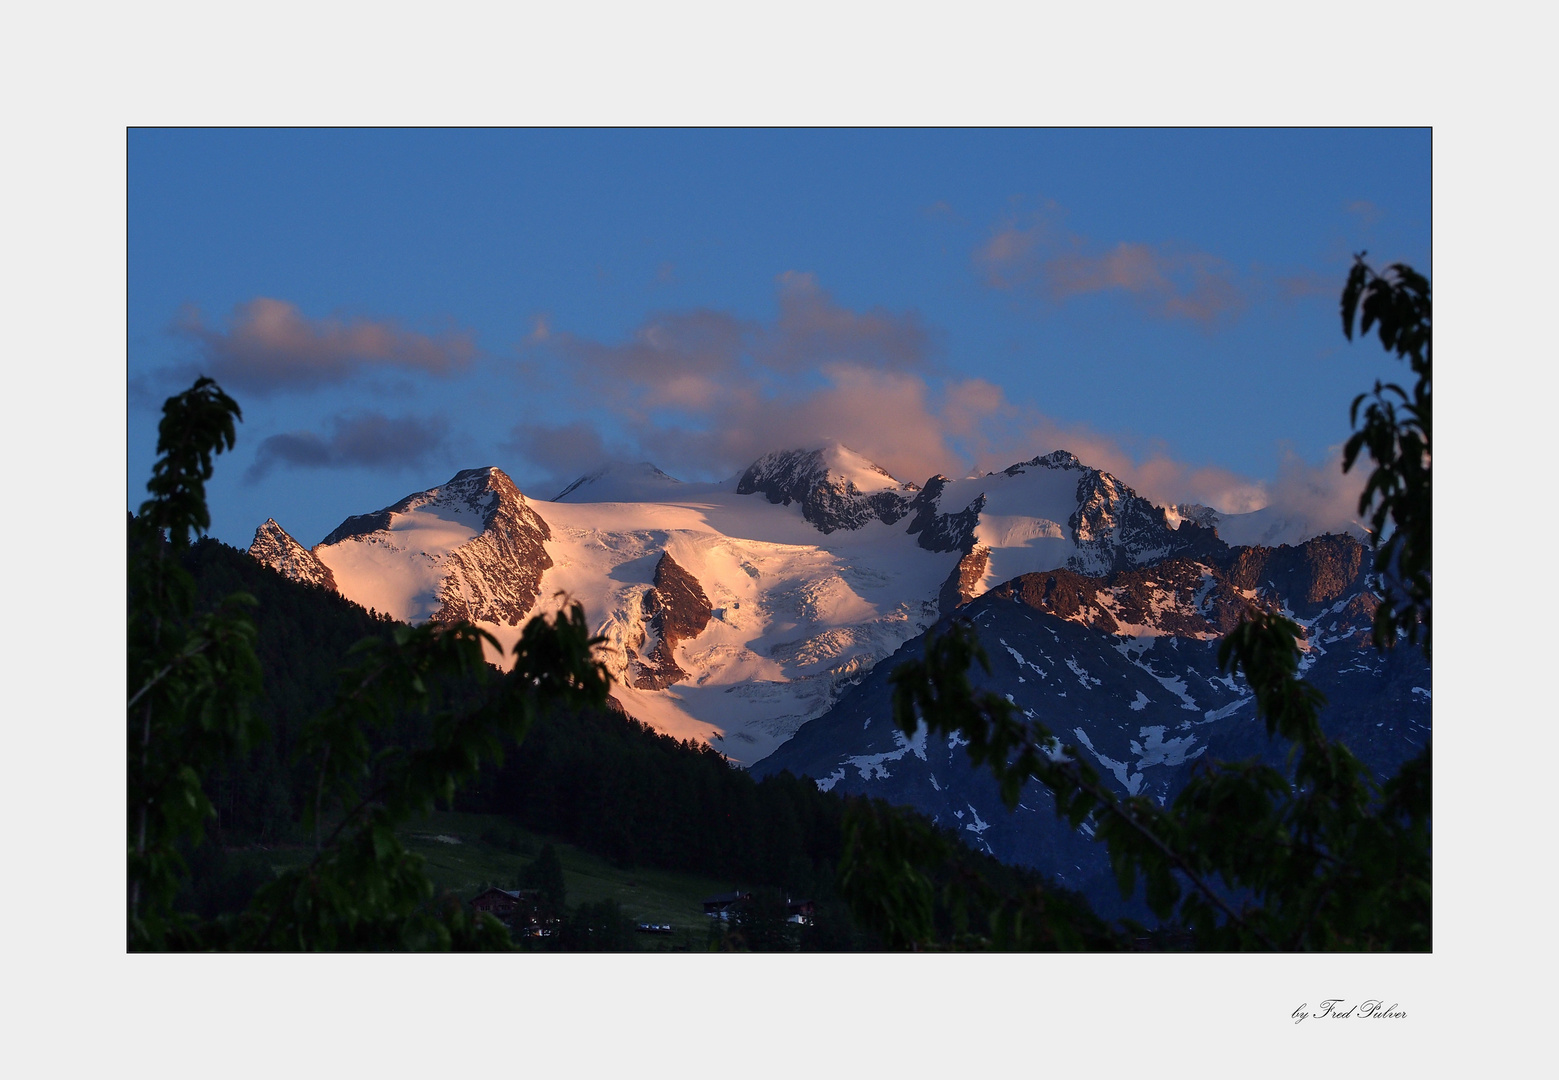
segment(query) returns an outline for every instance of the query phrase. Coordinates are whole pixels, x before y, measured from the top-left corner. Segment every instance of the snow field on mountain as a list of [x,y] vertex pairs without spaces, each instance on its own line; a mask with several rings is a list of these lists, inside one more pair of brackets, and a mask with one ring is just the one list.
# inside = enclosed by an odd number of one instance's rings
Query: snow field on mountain
[[1064,567],[1076,549],[1067,522],[1077,507],[1076,491],[1081,473],[1075,470],[1032,467],[1011,477],[1003,473],[954,481],[945,487],[938,504],[943,513],[958,513],[983,494],[985,500],[974,535],[976,542],[990,550],[985,574],[972,590],[976,596],[1021,574]]
[[[722,490],[720,485],[685,485],[697,501],[642,503],[529,503],[553,531],[545,546],[554,564],[544,575],[534,614],[555,610],[559,591],[583,604],[593,631],[607,637],[605,659],[617,683],[614,693],[630,714],[671,735],[711,740],[734,760],[747,763],[766,755],[804,722],[828,708],[840,688],[934,621],[936,594],[958,556],[924,551],[901,529],[874,522],[859,530],[822,535],[791,508]],[[641,607],[662,550],[699,581],[715,614],[701,634],[677,645],[673,656],[690,677],[660,692],[631,687],[633,653],[646,654],[655,644]],[[518,636],[519,628],[489,627],[508,647]]]
[[839,443],[832,443],[821,450],[822,460],[830,473],[854,485],[861,493],[868,494],[880,490],[899,489],[905,486],[900,481],[868,459]]
[[437,590],[445,572],[441,556],[476,536],[483,527],[482,515],[452,501],[431,501],[406,513],[392,514],[388,534],[378,532],[318,548],[315,554],[334,575],[339,592],[360,604],[408,622],[426,621],[438,608]]
[[[647,463],[606,466],[570,485],[554,503],[524,498],[497,469],[465,470],[443,486],[402,501],[381,530],[367,517],[348,521],[362,534],[314,550],[343,595],[400,619],[419,623],[440,612],[441,600],[510,618],[528,601],[531,608],[513,625],[478,623],[510,651],[529,618],[578,600],[614,679],[613,693],[630,714],[675,737],[710,741],[739,764],[756,762],[833,704],[842,691],[937,619],[940,593],[970,542],[987,553],[983,577],[965,585],[976,596],[1019,575],[1063,568],[1101,574],[1122,558],[1138,566],[1170,552],[1180,514],[1162,531],[1122,483],[1060,454],[1004,472],[937,482],[936,519],[921,536],[907,531],[931,506],[887,525],[862,497],[895,490],[903,507],[918,490],[836,443],[817,451],[768,454],[747,471],[720,483],[680,483]],[[1173,660],[1174,636],[1153,656],[1149,650],[1167,631],[1158,620],[1187,604],[1202,612],[1214,580],[1205,574],[1193,597],[1150,580],[1131,598],[1103,588],[1096,599],[1128,637],[1115,645],[1187,711],[1202,712]],[[638,689],[632,682],[646,673],[664,682],[663,659],[644,665],[659,642],[644,604],[663,553],[699,582],[712,616],[696,638],[676,640],[671,657],[687,676],[661,690]],[[1040,655],[1032,662],[1003,640],[1018,667],[1018,684],[1069,685],[1074,696],[1099,686],[1076,657]],[[1225,518],[1228,540],[1258,528],[1266,538],[1275,524],[1251,514]],[[550,539],[528,524],[532,540],[515,539],[513,520],[531,521],[532,512],[545,522]],[[502,511],[508,532],[483,534],[488,516]],[[1160,746],[1143,730],[1143,752],[1152,757]],[[949,551],[928,552],[919,540],[932,537]],[[979,501],[977,520],[958,517]]]

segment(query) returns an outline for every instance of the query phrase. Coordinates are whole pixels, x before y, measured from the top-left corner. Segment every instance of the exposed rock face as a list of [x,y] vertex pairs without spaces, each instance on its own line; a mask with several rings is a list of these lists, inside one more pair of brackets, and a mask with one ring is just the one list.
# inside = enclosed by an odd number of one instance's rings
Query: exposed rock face
[[[536,514],[507,475],[495,467],[463,470],[443,485],[407,497],[375,513],[349,517],[311,551],[306,551],[271,522],[260,528],[249,553],[299,580],[315,580],[364,603],[349,581],[339,581],[319,555],[334,558],[329,548],[364,546],[434,573],[430,603],[416,616],[442,622],[469,621],[514,626],[525,616],[538,598],[541,576],[553,563],[543,545],[552,535],[546,522]],[[405,527],[420,518],[452,523],[476,534],[458,545],[419,548]]]
[[1093,468],[1082,468],[1077,489],[1078,508],[1067,521],[1080,552],[1068,559],[1069,568],[1080,573],[1099,575],[1180,555],[1196,558],[1214,557],[1227,548],[1211,529],[1183,520],[1179,529],[1172,529],[1164,510],[1141,497],[1116,478]]
[[542,574],[553,564],[542,543],[552,537],[548,525],[532,509],[507,475],[492,467],[459,472],[442,490],[475,505],[486,499],[490,507],[479,535],[444,555],[447,572],[437,594],[441,605],[433,618],[439,622],[478,621],[516,626],[537,600]]
[[285,531],[273,518],[268,520],[257,529],[248,553],[251,557],[294,580],[336,590],[336,583],[332,572],[309,550],[304,548]]
[[1059,570],[1022,575],[991,590],[992,596],[1016,601],[1109,634],[1140,634],[1145,632],[1205,639],[1224,635],[1234,628],[1245,609],[1253,604],[1282,606],[1302,620],[1312,620],[1344,598],[1348,600],[1336,613],[1351,621],[1356,616],[1371,617],[1378,601],[1369,590],[1367,549],[1352,537],[1333,535],[1311,539],[1299,547],[1228,549],[1218,561],[1174,557],[1146,567],[1120,569],[1100,578]]
[[1234,557],[1229,569],[1229,579],[1238,589],[1265,589],[1285,596],[1294,613],[1302,618],[1311,618],[1345,594],[1359,589],[1364,583],[1370,564],[1368,549],[1350,536],[1331,534],[1309,540],[1297,547],[1245,547],[1234,549]]
[[916,485],[898,482],[890,473],[845,450],[858,470],[885,485],[875,490],[863,491],[855,478],[839,472],[830,461],[844,448],[809,451],[798,450],[770,453],[758,459],[743,474],[736,489],[738,494],[762,493],[771,503],[790,505],[793,501],[801,505],[803,517],[826,534],[838,529],[855,530],[876,519],[890,525],[906,515],[911,505],[911,493],[918,491]]
[[1210,507],[1196,503],[1181,503],[1172,508],[1182,521],[1191,521],[1204,528],[1211,529],[1216,528],[1220,516],[1217,511]]
[[919,547],[934,552],[960,551],[967,555],[975,545],[974,535],[987,499],[982,493],[960,512],[944,514],[940,512],[940,499],[949,480],[946,476],[939,474],[928,480],[921,492],[912,501],[909,508],[915,514],[906,532],[916,536]]
[[[1043,723],[1119,793],[1172,801],[1200,761],[1258,758],[1278,769],[1290,768],[1287,742],[1268,738],[1245,680],[1223,674],[1217,663],[1219,640],[1249,603],[1292,612],[1303,633],[1301,671],[1327,698],[1322,727],[1349,747],[1380,781],[1425,745],[1430,734],[1430,672],[1421,651],[1403,646],[1383,654],[1371,647],[1370,628],[1374,605],[1367,548],[1348,536],[1317,537],[1297,547],[1232,549],[1217,561],[1180,558],[1094,577],[1063,569],[1025,575],[992,589],[958,609],[956,617],[972,623],[990,659],[989,673],[976,664],[968,673],[977,689],[1002,695],[1028,720]],[[1104,847],[1057,817],[1049,790],[1031,781],[1014,812],[1006,809],[989,771],[971,767],[961,739],[906,735],[892,723],[892,671],[905,660],[924,655],[924,636],[883,661],[824,715],[802,726],[791,740],[753,767],[754,775],[812,776],[824,790],[878,797],[915,807],[1002,860],[1027,864],[1086,894],[1101,914],[1148,918],[1140,898],[1123,903]]]
[[1217,566],[1185,559],[1173,559],[1144,568],[1117,571],[1104,578],[1084,576],[1065,569],[1023,575],[991,590],[993,597],[1012,600],[1110,635],[1150,633],[1208,640],[1230,631],[1250,602]]
[[663,553],[656,566],[652,587],[643,595],[642,608],[649,631],[655,635],[654,646],[637,662],[633,685],[639,689],[660,690],[687,677],[687,673],[675,662],[674,651],[680,642],[696,638],[706,627],[712,616],[712,607],[698,580],[679,565],[668,553]]
[[945,616],[969,601],[976,595],[978,586],[984,577],[989,563],[989,549],[976,544],[960,561],[944,583],[939,595],[939,614]]

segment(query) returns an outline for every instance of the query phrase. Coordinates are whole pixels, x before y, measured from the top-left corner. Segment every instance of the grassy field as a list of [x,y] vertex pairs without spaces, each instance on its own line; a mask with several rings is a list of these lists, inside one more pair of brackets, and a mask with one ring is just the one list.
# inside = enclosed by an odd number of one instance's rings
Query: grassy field
[[[702,899],[732,889],[737,883],[648,868],[622,869],[569,844],[552,842],[562,865],[568,906],[614,899],[631,921],[672,925],[672,936],[641,934],[636,937],[643,950],[705,950],[710,942],[711,926],[702,911]],[[520,871],[535,859],[548,839],[512,825],[503,816],[438,812],[398,830],[403,843],[425,859],[425,868],[437,888],[448,888],[468,902],[487,886],[514,888]],[[312,853],[304,849],[281,848],[262,853],[276,872],[304,863]]]

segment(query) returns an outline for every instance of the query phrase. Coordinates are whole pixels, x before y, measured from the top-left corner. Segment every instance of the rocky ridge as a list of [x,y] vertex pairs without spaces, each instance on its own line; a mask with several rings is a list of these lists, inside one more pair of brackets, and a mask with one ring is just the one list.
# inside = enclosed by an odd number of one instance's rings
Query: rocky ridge
[[337,587],[333,573],[310,550],[305,548],[286,532],[274,519],[270,518],[256,529],[255,538],[247,550],[250,556],[291,579],[336,591]]
[[[990,659],[990,670],[969,672],[978,689],[996,691],[1069,744],[1118,791],[1168,801],[1182,788],[1198,760],[1258,757],[1282,769],[1287,745],[1270,741],[1255,714],[1249,686],[1218,671],[1217,643],[1249,603],[1287,611],[1304,630],[1302,672],[1329,699],[1322,726],[1341,739],[1381,778],[1391,774],[1429,738],[1431,674],[1420,652],[1403,647],[1383,654],[1372,648],[1371,623],[1375,602],[1366,548],[1349,536],[1323,536],[1296,547],[1234,549],[1222,560],[1176,559],[1095,577],[1061,569],[1019,576],[960,607],[956,617],[972,622]],[[907,737],[893,725],[891,672],[902,661],[923,653],[924,637],[910,642],[752,770],[760,776],[787,770],[816,779],[823,789],[872,796],[917,807],[1001,859],[1032,865],[1087,894],[1099,910],[1145,918],[1145,907],[1120,898],[1103,848],[1055,819],[1053,798],[1038,784],[1025,789],[1018,811],[1008,813],[989,774],[971,768],[959,740]]]
[[442,490],[448,497],[465,500],[470,505],[485,505],[487,509],[480,534],[444,555],[447,572],[438,590],[439,607],[432,619],[441,622],[468,621],[517,626],[538,600],[542,575],[553,563],[543,544],[552,536],[548,525],[530,506],[509,477],[494,467],[459,472]]
[[641,608],[648,632],[654,635],[654,644],[647,653],[640,642],[639,658],[634,664],[633,685],[639,689],[660,690],[687,678],[688,674],[675,660],[675,650],[680,643],[694,639],[706,628],[713,614],[709,600],[697,579],[677,564],[668,552],[663,552],[655,567],[653,585],[642,595]]
[[[804,518],[826,535],[838,529],[858,530],[874,519],[892,525],[910,510],[912,493],[920,491],[916,484],[899,482],[893,475],[838,445],[812,451],[795,450],[770,453],[758,459],[741,475],[736,488],[737,494],[762,494],[772,503],[799,504]],[[846,475],[840,465],[850,469],[854,475]]]
[[[954,480],[938,474],[919,489],[835,443],[816,450],[768,454],[723,484],[682,484],[647,464],[607,466],[565,489],[563,501],[531,503],[495,468],[471,470],[374,513],[349,517],[311,552],[289,551],[275,534],[254,550],[296,576],[332,572],[337,592],[408,621],[470,619],[509,646],[523,623],[560,595],[583,603],[628,710],[664,732],[712,741],[739,763],[756,761],[835,703],[842,692],[934,622],[1027,573],[1051,573],[1050,596],[1076,595],[1102,612],[1116,612],[1103,593],[1074,584],[1180,559],[1199,561],[1226,577],[1236,572],[1234,550],[1186,515],[1156,508],[1118,480],[1062,451],[1020,462],[1000,472]],[[1140,616],[1123,610],[1110,616],[1125,625]],[[1259,574],[1251,555],[1237,573]]]

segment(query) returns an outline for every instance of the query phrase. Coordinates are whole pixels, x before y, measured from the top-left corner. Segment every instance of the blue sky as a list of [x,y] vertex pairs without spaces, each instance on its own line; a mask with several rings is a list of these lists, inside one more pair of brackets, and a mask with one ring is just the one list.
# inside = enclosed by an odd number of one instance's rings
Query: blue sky
[[242,547],[267,516],[310,545],[348,514],[371,511],[468,467],[497,464],[539,499],[606,458],[649,459],[682,479],[723,479],[764,451],[842,440],[908,480],[994,468],[1062,446],[1121,475],[1150,497],[1246,510],[1267,502],[1339,506],[1349,499],[1335,461],[1352,395],[1398,370],[1379,348],[1342,339],[1336,301],[1354,250],[1430,272],[1430,137],[1426,130],[550,130],[444,131],[132,130],[128,144],[129,505],[138,505],[153,457],[159,403],[202,371],[215,375],[245,408],[236,451],[220,461],[211,489],[214,534]]

